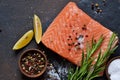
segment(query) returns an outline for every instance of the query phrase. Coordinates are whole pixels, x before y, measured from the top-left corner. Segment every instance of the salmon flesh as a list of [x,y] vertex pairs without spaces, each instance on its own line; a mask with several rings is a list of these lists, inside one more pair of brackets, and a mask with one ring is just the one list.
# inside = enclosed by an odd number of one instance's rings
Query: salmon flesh
[[[80,65],[82,57],[82,51],[84,51],[86,55],[86,43],[91,41],[94,36],[94,40],[97,41],[100,37],[102,34],[105,38],[100,48],[101,48],[102,55],[106,49],[107,49],[110,38],[113,32],[110,30],[106,28],[102,25],[93,19],[89,16],[83,11],[79,8],[77,6],[74,2],[69,2],[49,26],[44,34],[42,38],[42,42],[45,46],[61,56],[73,63],[77,65]],[[93,57],[97,58],[98,56],[98,51],[96,51],[93,56]]]

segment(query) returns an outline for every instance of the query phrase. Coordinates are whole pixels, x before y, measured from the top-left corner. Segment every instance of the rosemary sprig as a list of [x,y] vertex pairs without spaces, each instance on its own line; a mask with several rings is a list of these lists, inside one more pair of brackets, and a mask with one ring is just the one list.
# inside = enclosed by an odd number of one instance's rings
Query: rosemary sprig
[[113,33],[110,39],[107,50],[105,51],[103,55],[102,54],[101,50],[100,48],[99,54],[97,58],[97,60],[94,65],[92,63],[94,62],[95,58],[91,56],[93,55],[95,51],[99,49],[104,39],[103,35],[102,35],[97,42],[95,42],[93,37],[92,42],[91,48],[89,44],[87,44],[87,52],[86,50],[87,54],[85,55],[83,50],[82,55],[81,67],[77,66],[75,70],[74,71],[72,67],[71,69],[72,71],[67,72],[69,73],[68,76],[68,80],[91,80],[95,78],[100,76],[100,73],[104,71],[105,67],[105,63],[111,54],[115,51],[118,46],[113,47],[114,43],[115,45],[116,39],[116,35],[117,34]]

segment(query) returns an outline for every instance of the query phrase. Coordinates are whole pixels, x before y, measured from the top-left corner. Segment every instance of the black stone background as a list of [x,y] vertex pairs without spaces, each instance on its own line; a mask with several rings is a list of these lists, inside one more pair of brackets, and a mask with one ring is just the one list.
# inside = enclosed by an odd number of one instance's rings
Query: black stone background
[[[44,33],[48,26],[68,2],[72,1],[76,2],[77,5],[90,16],[99,22],[103,25],[108,28],[114,32],[116,32],[120,38],[120,0],[107,0],[106,5],[107,6],[103,6],[102,1],[103,0],[0,0],[0,80],[56,80],[58,79],[53,79],[51,78],[47,79],[47,71],[40,77],[36,79],[30,79],[21,74],[18,67],[18,59],[21,53],[22,52],[27,49],[31,48],[35,48],[43,50],[45,50],[49,62],[53,64],[54,68],[61,79],[62,80],[68,80],[66,79],[67,75],[67,71],[70,66],[75,66],[69,62],[56,54],[53,52],[45,48],[41,43],[38,45],[36,44],[34,39],[31,41],[29,45],[22,49],[17,51],[13,51],[12,48],[16,41],[26,32],[31,29],[33,29],[33,15],[36,14],[40,17],[42,22],[43,28],[43,33]],[[99,3],[103,11],[101,14],[97,14],[93,11],[91,9],[91,4],[92,2],[97,3]],[[119,46],[114,55],[111,55],[110,59],[111,58],[115,56],[119,56],[120,54],[120,48]],[[96,80],[107,80],[104,73],[104,76],[99,78],[94,79]]]

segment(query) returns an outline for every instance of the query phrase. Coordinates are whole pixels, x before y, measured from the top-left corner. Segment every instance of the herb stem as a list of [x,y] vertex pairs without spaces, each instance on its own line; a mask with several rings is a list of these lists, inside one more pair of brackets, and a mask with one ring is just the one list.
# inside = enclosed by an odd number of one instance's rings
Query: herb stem
[[[105,67],[105,65],[104,65],[107,60],[112,53],[116,50],[118,46],[112,46],[116,44],[116,35],[117,34],[113,33],[109,41],[108,46],[105,52],[103,54],[100,48],[101,45],[104,39],[103,34],[96,43],[94,40],[94,38],[92,38],[92,44],[90,48],[90,45],[87,43],[86,47],[87,45],[86,53],[87,53],[85,56],[84,51],[82,51],[82,55],[81,66],[77,66],[75,71],[72,72],[71,76],[68,77],[68,80],[91,80],[95,78],[100,76],[99,74],[104,71]],[[91,56],[95,53],[96,50],[100,49],[98,50],[100,50],[98,54],[99,54],[97,58],[97,62],[96,60],[95,64],[93,64],[95,58]]]

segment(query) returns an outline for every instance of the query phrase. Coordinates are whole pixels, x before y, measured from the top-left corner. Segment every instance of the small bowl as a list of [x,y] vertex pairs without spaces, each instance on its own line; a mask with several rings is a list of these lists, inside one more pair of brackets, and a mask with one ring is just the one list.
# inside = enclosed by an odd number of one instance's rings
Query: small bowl
[[41,51],[37,49],[29,49],[27,50],[26,50],[20,55],[18,63],[20,70],[25,76],[32,78],[36,78],[40,76],[45,72],[47,65],[47,59],[45,54]]
[[108,72],[108,68],[111,62],[115,60],[116,59],[120,59],[120,56],[116,56],[118,57],[115,57],[111,59],[110,58],[110,62],[109,60],[106,66],[106,71],[105,69],[106,76],[108,80],[112,80],[110,78],[110,76]]

